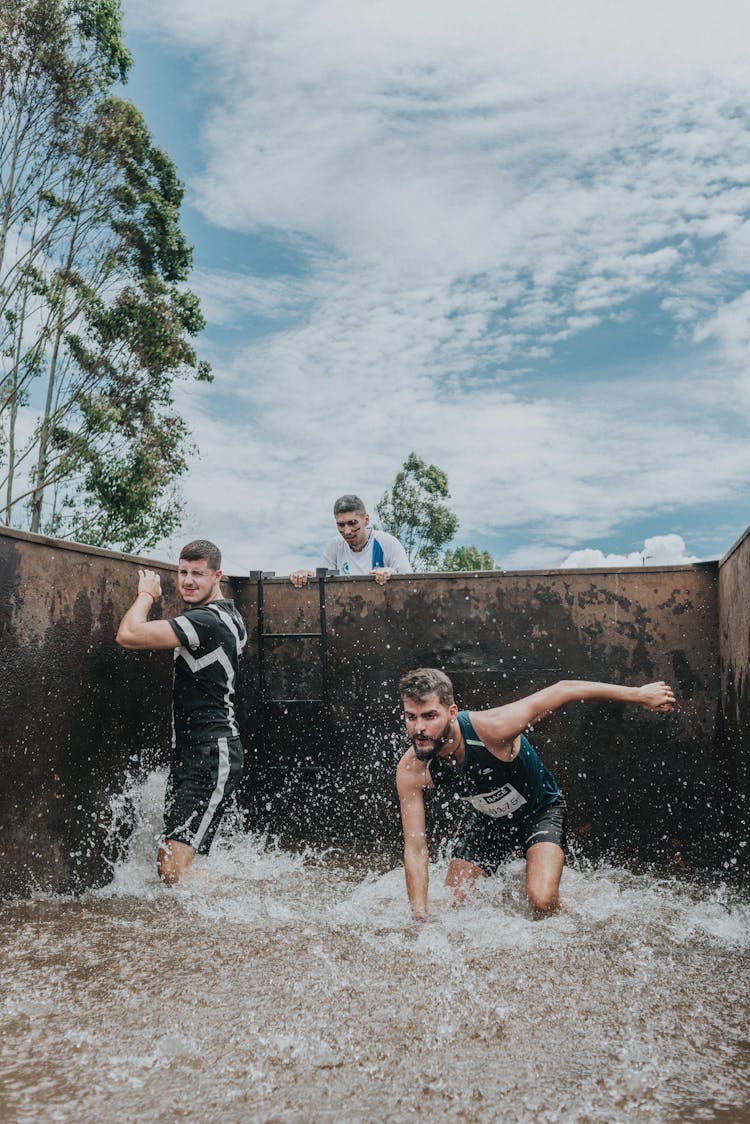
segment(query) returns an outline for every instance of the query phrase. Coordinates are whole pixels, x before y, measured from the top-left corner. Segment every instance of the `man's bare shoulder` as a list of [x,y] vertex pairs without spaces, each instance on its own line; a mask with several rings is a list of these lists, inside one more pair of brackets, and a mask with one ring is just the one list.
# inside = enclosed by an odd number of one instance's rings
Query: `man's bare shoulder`
[[397,766],[396,779],[399,791],[415,791],[434,786],[426,763],[416,757],[413,747],[410,747],[402,756]]
[[478,738],[490,752],[505,760],[505,754],[510,750],[518,732],[517,727],[518,723],[513,721],[516,714],[512,703],[482,711],[467,711],[469,720],[474,731]]
[[412,764],[416,762],[413,747],[410,746],[403,754],[399,760],[397,767],[397,773],[407,770],[411,767]]
[[501,713],[505,708],[501,706],[479,711],[467,711],[466,714],[473,729],[481,740],[483,734],[492,730],[497,719],[501,717]]

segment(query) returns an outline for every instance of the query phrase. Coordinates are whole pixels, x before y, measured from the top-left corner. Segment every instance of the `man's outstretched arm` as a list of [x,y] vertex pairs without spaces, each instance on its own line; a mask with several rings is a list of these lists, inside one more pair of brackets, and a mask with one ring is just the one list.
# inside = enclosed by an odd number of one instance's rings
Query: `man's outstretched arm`
[[423,790],[425,767],[414,760],[410,751],[402,758],[397,770],[397,790],[399,795],[404,839],[404,864],[407,894],[414,918],[420,921],[426,920],[429,877],[427,840]]
[[117,643],[126,648],[148,650],[176,648],[180,646],[180,640],[168,622],[164,620],[149,622],[147,618],[151,608],[157,599],[161,597],[160,577],[154,572],[149,570],[139,570],[139,583],[135,600],[123,617],[116,636]]
[[665,712],[673,710],[675,703],[675,697],[671,688],[663,680],[637,687],[576,680],[568,680],[559,682],[513,703],[483,712],[472,712],[472,721],[478,735],[492,749],[501,748],[513,742],[516,737],[551,713],[572,702],[579,701],[616,701],[640,705],[650,710]]

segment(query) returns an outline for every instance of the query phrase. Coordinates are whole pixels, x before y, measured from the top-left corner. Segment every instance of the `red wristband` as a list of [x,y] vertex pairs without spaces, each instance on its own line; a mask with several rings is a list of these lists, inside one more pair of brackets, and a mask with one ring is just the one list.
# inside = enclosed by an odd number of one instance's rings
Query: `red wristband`
[[156,598],[150,591],[144,589],[138,591],[137,596],[143,593],[151,597],[154,602],[155,602]]

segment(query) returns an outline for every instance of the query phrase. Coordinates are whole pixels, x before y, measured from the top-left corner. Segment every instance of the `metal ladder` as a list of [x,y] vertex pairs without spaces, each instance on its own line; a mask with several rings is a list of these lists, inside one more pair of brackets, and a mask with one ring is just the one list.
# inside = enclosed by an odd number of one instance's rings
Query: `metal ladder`
[[[264,579],[275,576],[273,572],[250,571],[249,577],[257,581],[258,703],[260,727],[260,766],[267,768],[288,768],[289,762],[268,760],[271,749],[268,727],[269,714],[275,706],[304,705],[317,708],[322,720],[320,726],[322,738],[320,763],[302,765],[303,770],[316,771],[329,767],[331,758],[327,647],[326,602],[325,582],[327,577],[336,572],[323,567],[317,569],[315,577],[318,583],[319,599],[319,632],[265,632]],[[276,698],[270,696],[266,675],[266,642],[280,639],[317,639],[320,677],[319,697],[309,698],[298,697]]]

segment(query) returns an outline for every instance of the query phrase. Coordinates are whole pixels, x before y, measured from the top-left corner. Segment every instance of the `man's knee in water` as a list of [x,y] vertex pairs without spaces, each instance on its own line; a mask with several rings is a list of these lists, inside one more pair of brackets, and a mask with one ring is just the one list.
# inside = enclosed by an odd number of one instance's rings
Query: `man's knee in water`
[[475,864],[459,858],[453,858],[450,863],[445,881],[445,886],[453,891],[453,906],[464,905],[467,894],[474,887],[478,878],[483,878],[487,876],[485,871]]
[[174,840],[166,839],[160,845],[157,857],[157,870],[160,880],[167,885],[173,885],[177,883],[182,875],[189,869],[195,854],[194,848]]
[[548,916],[559,911],[560,907],[559,897],[556,889],[544,891],[540,891],[533,889],[527,889],[527,898],[535,916],[540,917]]
[[564,865],[564,850],[557,843],[545,842],[536,843],[527,850],[526,892],[528,901],[536,916],[547,916],[555,913],[560,909],[559,894],[559,887]]

